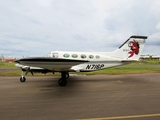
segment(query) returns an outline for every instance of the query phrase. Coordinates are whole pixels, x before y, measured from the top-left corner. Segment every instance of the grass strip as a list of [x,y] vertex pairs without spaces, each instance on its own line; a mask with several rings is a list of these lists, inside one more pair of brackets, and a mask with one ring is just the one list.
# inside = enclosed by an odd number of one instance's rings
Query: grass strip
[[[121,66],[112,68],[108,68],[101,70],[90,72],[83,72],[85,73],[81,72],[71,72],[71,74],[83,74],[87,75],[104,74],[108,74],[112,75],[121,74],[133,74],[150,73],[155,73],[160,72],[160,61],[148,61],[146,62],[136,62],[129,64],[128,64]],[[0,76],[20,76],[21,74],[21,70],[9,70],[10,67],[11,68],[16,68],[15,65],[15,63],[4,63],[0,62],[0,69],[7,68],[8,70],[0,70]],[[39,73],[36,73],[33,75],[38,76],[44,76],[43,74]],[[51,73],[46,74],[45,76],[47,75],[49,76],[54,74]],[[60,75],[60,73],[55,73],[55,75]],[[28,75],[30,76],[31,74],[29,73]]]

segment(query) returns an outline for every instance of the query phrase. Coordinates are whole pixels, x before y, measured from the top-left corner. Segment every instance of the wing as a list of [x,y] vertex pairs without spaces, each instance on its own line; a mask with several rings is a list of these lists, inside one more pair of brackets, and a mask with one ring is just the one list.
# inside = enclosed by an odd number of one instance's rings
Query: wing
[[72,67],[83,63],[90,62],[86,60],[69,59],[56,58],[42,57],[32,57],[30,58],[25,58],[17,60],[15,62],[23,65],[35,67],[38,67],[54,71],[71,71],[69,70],[76,71],[77,69],[81,69]]

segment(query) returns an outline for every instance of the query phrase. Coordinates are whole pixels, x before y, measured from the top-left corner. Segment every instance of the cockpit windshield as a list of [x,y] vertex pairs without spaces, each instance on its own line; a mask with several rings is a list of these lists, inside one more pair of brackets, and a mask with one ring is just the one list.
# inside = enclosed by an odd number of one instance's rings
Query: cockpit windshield
[[54,53],[52,52],[50,53],[45,55],[45,57],[59,58],[58,57],[58,53]]
[[58,58],[58,53],[53,53],[52,52],[51,57],[56,58]]

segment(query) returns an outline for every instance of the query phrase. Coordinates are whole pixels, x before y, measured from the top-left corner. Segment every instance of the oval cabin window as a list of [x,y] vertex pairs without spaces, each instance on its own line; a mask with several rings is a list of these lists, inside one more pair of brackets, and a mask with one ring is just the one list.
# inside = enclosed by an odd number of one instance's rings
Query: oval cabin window
[[84,54],[82,54],[81,57],[81,58],[85,59],[83,58],[86,58],[86,55]]
[[77,58],[79,56],[77,54],[73,54],[72,56],[73,58]]
[[67,54],[64,54],[63,57],[65,58],[67,58],[71,55]]
[[92,59],[95,57],[93,55],[89,55],[89,58]]
[[98,55],[96,55],[96,58],[99,59],[101,57]]

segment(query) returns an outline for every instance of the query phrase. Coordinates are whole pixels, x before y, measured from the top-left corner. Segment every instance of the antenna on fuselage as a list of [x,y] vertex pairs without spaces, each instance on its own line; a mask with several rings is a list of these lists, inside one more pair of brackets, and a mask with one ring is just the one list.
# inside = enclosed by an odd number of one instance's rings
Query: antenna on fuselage
[[58,51],[59,50],[61,46],[57,46],[59,47],[55,50]]

